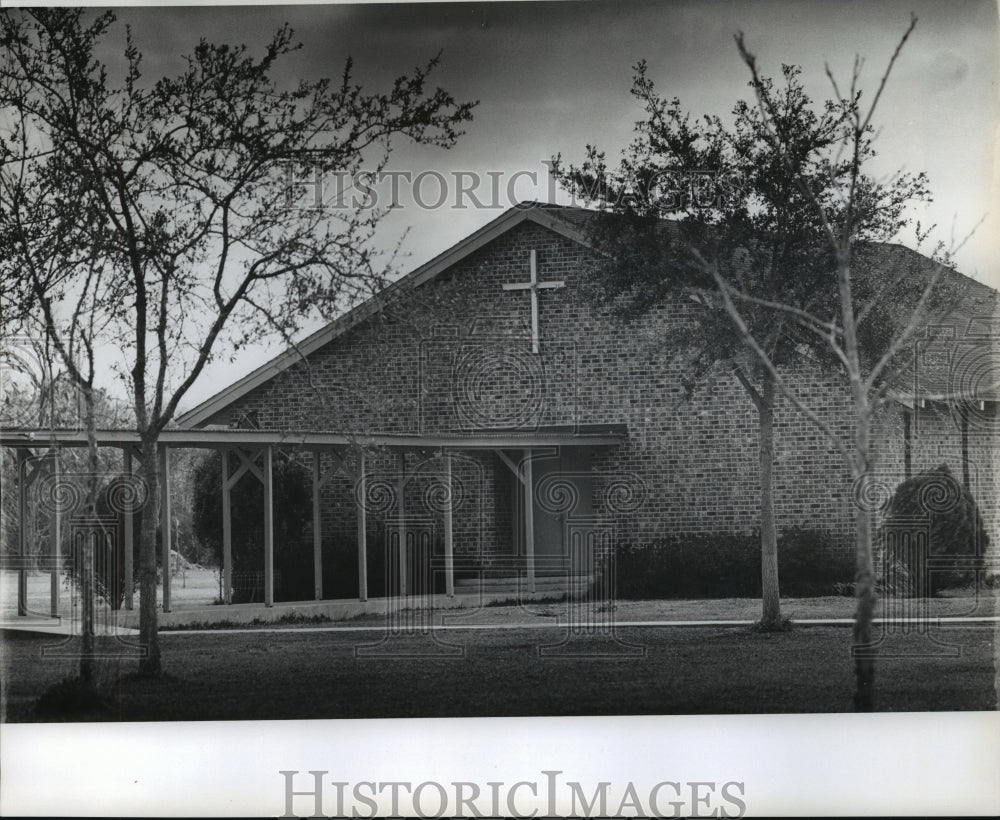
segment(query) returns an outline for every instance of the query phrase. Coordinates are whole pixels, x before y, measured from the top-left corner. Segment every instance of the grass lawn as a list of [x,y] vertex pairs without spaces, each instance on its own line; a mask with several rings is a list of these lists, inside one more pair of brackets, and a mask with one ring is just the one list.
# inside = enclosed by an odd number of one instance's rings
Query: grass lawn
[[[853,683],[849,627],[801,627],[786,633],[759,634],[744,628],[619,628],[619,638],[645,649],[645,656],[622,657],[620,645],[584,637],[571,645],[573,651],[594,653],[591,657],[539,656],[538,645],[558,643],[567,633],[557,628],[439,632],[443,640],[460,646],[458,656],[444,657],[442,648],[425,638],[416,648],[437,654],[400,658],[415,649],[412,637],[373,649],[373,657],[356,657],[357,646],[379,642],[379,632],[334,632],[304,627],[293,632],[174,634],[161,637],[166,677],[153,681],[132,678],[135,659],[100,660],[101,687],[111,703],[107,720],[164,720],[653,714],[850,712]],[[960,657],[943,657],[941,647],[916,636],[893,636],[879,650],[888,656],[877,662],[878,709],[886,711],[995,710],[994,627],[935,628],[934,637],[961,646]],[[75,660],[41,657],[41,649],[55,638],[7,631],[0,640],[4,721],[35,721],[34,704],[44,689],[77,672]]]

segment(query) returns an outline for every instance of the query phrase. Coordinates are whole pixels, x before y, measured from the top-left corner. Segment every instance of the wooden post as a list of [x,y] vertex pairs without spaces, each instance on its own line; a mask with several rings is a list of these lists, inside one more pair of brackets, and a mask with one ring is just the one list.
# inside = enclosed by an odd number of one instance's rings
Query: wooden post
[[229,450],[224,448],[221,452],[223,539],[223,603],[227,605],[232,604],[232,530],[231,507],[231,489],[229,479]]
[[313,518],[314,598],[318,601],[323,600],[322,542],[321,519],[321,450],[317,449],[313,454],[312,508]]
[[407,564],[406,541],[405,512],[405,474],[406,468],[405,451],[400,450],[399,455],[398,506],[399,521],[398,528],[399,549],[398,554],[399,578],[399,597],[407,595]]
[[961,420],[961,452],[962,466],[963,484],[971,493],[969,448],[969,422],[968,418],[971,405],[968,403],[964,403],[960,406]]
[[445,451],[445,469],[448,491],[448,498],[444,513],[445,568],[446,576],[446,593],[448,597],[454,597],[454,567],[453,544],[453,504],[452,461],[450,451]]
[[912,444],[911,421],[911,414],[909,410],[904,409],[902,414],[903,424],[903,444],[904,466],[904,479],[910,479],[912,472]]
[[17,616],[27,616],[27,572],[26,568],[27,556],[28,505],[27,500],[27,458],[23,450],[17,450],[18,499],[19,515],[18,550],[19,566],[18,573]]
[[264,561],[265,585],[264,594],[266,607],[273,607],[274,597],[273,523],[273,448],[269,444],[264,451]]
[[[514,555],[521,555],[523,548],[523,530],[522,526],[523,490],[522,472],[515,463],[512,468],[508,470],[511,480],[512,513],[511,518],[511,542]],[[506,464],[509,460],[504,460],[503,451],[497,451],[498,456],[501,456],[501,460]]]
[[[59,616],[59,596],[61,561],[61,514],[57,505],[52,514],[50,528],[50,547],[52,563],[50,573],[50,615],[53,619]],[[55,485],[58,486],[60,470],[58,450],[54,448],[51,452],[52,464],[52,473]]]
[[531,459],[531,448],[525,448],[524,470],[524,500],[525,539],[527,568],[527,575],[529,591],[533,593],[536,589],[535,574],[535,554],[534,531],[533,500],[533,471]]
[[366,473],[365,454],[361,450],[359,459],[358,488],[360,500],[358,506],[357,533],[358,551],[359,592],[359,600],[363,602],[367,601],[367,551],[366,528]]
[[161,491],[161,502],[160,525],[162,545],[163,578],[162,605],[163,613],[169,613],[171,605],[170,598],[171,564],[171,521],[172,517],[171,512],[168,446],[161,444],[160,454],[162,482]]
[[[129,504],[122,512],[123,518],[123,565],[124,605],[126,610],[131,611],[134,606],[134,567],[133,562],[134,540],[134,505]],[[131,446],[127,444],[123,449],[123,471],[127,481],[131,483],[133,479],[133,470]]]

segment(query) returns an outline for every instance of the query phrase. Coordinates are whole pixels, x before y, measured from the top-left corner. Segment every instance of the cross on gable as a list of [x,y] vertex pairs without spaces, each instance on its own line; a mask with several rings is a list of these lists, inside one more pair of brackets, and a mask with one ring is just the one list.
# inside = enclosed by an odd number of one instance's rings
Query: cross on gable
[[538,293],[539,289],[553,289],[565,287],[565,281],[557,280],[545,282],[538,282],[537,271],[536,250],[530,250],[530,281],[526,283],[506,284],[501,285],[504,291],[528,290],[530,296],[531,304],[532,352],[538,355],[539,351],[539,302]]

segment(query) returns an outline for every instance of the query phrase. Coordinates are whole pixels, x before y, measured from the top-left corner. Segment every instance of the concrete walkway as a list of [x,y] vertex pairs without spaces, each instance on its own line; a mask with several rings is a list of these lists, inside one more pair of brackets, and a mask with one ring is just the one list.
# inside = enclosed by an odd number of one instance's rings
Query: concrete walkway
[[[442,595],[412,596],[405,599],[374,598],[364,602],[355,599],[278,603],[270,607],[259,604],[212,605],[213,571],[204,571],[196,577],[188,577],[188,587],[176,585],[173,611],[157,613],[160,630],[212,628],[319,628],[320,623],[341,623],[343,629],[383,629],[395,620],[408,623],[418,621],[434,628],[467,628],[540,627],[613,623],[617,626],[748,626],[760,617],[760,599],[664,600],[651,601],[560,599],[551,592],[533,594],[508,590],[459,590],[453,598]],[[876,617],[899,623],[959,624],[996,622],[1000,612],[1000,590],[985,590],[977,595],[970,590],[958,590],[930,599],[893,599],[879,601]],[[69,634],[79,633],[72,591],[64,585],[60,598],[59,618],[49,618],[48,576],[40,573],[29,577],[29,616],[16,615],[16,574],[4,572],[0,581],[0,629],[22,629]],[[782,614],[798,625],[844,625],[852,623],[855,603],[851,597],[828,596],[782,600]],[[99,631],[121,635],[134,634],[139,624],[138,598],[134,610],[113,612],[103,605],[98,612]]]
[[[0,631],[6,631],[73,636],[82,634],[82,626],[79,619],[70,617],[46,618],[29,615],[18,617],[7,617],[0,620]],[[97,637],[120,637],[139,634],[138,629],[128,628],[112,623],[98,625],[96,632]]]
[[[531,629],[573,629],[598,633],[604,630],[628,628],[750,627],[755,621],[710,620],[696,621],[639,621],[577,622],[558,620],[545,622],[471,624],[443,624],[430,626],[431,631],[518,630]],[[309,625],[288,627],[272,626],[219,628],[166,629],[159,633],[167,636],[200,635],[224,631],[229,634],[284,633],[300,634],[305,632],[336,633],[385,632],[389,627],[385,624],[315,626]],[[924,623],[929,627],[1000,624],[1000,616],[978,617],[940,617],[928,621],[921,619],[891,619],[893,625]],[[830,618],[793,620],[792,624],[796,626],[836,626],[851,627],[854,619]],[[873,623],[877,626],[890,622],[885,619],[875,619]]]

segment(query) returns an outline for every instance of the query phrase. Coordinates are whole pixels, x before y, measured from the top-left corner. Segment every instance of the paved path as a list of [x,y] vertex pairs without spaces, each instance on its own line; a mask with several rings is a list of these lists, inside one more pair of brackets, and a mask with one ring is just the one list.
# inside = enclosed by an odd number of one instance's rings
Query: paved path
[[[605,622],[591,622],[575,623],[561,619],[556,622],[528,622],[465,624],[445,624],[428,627],[432,631],[555,629],[570,628],[587,631],[594,631],[632,627],[647,628],[720,627],[753,626],[754,620],[631,621],[609,623]],[[385,624],[360,625],[276,627],[263,626],[250,628],[200,629],[167,629],[159,631],[161,636],[173,636],[215,634],[222,632],[237,634],[318,632],[325,633],[385,632],[389,627]],[[983,625],[1000,622],[1000,616],[964,617],[949,617],[945,616],[928,620],[915,618],[891,619],[892,624],[909,624],[926,623],[930,626],[959,625]],[[791,621],[796,626],[852,626],[854,621],[848,618],[817,618]],[[887,623],[886,619],[878,618],[872,622],[877,625]]]
[[[616,627],[750,626],[760,615],[760,599],[685,600],[590,602],[569,606],[566,601],[539,600],[503,601],[486,607],[476,594],[433,602],[433,629],[563,628],[574,623],[585,629],[606,626],[613,617]],[[189,571],[186,588],[174,582],[174,612],[160,615],[161,634],[198,634],[213,622],[224,621],[233,632],[288,631],[323,629],[330,631],[384,631],[391,614],[407,623],[428,620],[427,610],[396,609],[397,603],[388,599],[374,599],[360,606],[358,601],[279,603],[272,607],[255,604],[213,606],[205,599],[213,593],[214,570]],[[890,614],[893,623],[964,624],[1000,623],[1000,590],[986,590],[978,596],[962,591],[931,599],[880,601],[878,615]],[[49,574],[29,573],[29,617],[25,620],[16,613],[16,573],[0,572],[0,627],[69,634],[79,633],[71,606],[71,590],[65,583],[61,586],[60,619],[49,618]],[[829,596],[782,600],[782,613],[797,625],[847,625],[853,623],[854,600],[848,597]],[[138,600],[134,611],[116,615],[118,635],[134,634],[137,624]],[[111,613],[100,611],[99,621],[113,624]]]

